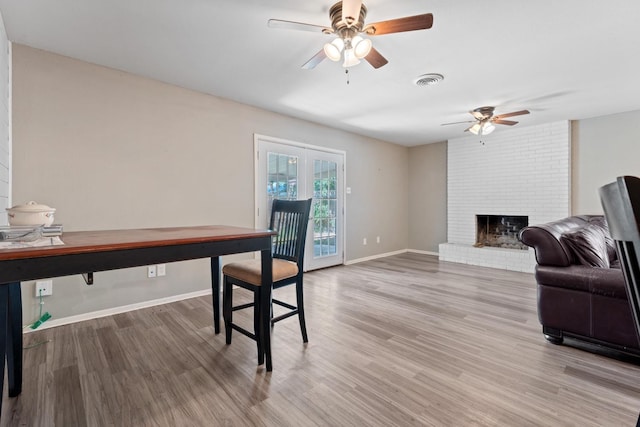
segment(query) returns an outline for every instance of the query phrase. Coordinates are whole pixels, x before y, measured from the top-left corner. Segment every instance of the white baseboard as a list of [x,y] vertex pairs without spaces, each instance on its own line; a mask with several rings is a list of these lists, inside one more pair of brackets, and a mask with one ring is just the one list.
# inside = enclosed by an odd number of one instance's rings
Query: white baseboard
[[412,249],[408,249],[407,252],[412,253],[422,254],[427,255],[439,256],[439,252],[428,251]]
[[34,330],[30,328],[24,329],[24,333],[32,332],[55,327],[79,322],[113,315],[141,309],[155,306],[179,301],[187,299],[211,294],[211,289],[198,291],[153,300],[145,301],[138,303],[117,307],[85,313],[78,315],[66,317],[58,319],[51,319],[41,324],[41,326]]
[[424,251],[422,250],[408,249],[401,250],[385,253],[373,255],[374,256],[365,257],[347,261],[344,262],[344,265],[350,265],[372,260],[386,257],[400,254],[409,252],[410,253],[416,253],[421,254],[439,256],[438,252]]
[[367,257],[346,261],[345,261],[344,265],[350,265],[358,263],[386,257],[400,254],[408,252],[406,251],[408,250],[405,249],[386,253],[378,254]]

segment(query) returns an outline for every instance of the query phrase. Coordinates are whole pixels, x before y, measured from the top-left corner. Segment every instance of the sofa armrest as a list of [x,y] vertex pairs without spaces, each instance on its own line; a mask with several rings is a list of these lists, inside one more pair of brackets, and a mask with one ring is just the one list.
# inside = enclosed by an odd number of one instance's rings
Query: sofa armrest
[[560,238],[564,232],[572,231],[585,225],[589,220],[590,216],[573,216],[556,221],[538,225],[528,226],[521,230],[519,236],[520,241],[526,245],[534,248],[537,262],[540,265],[567,267],[573,263],[573,256],[572,252],[568,246],[562,242]]

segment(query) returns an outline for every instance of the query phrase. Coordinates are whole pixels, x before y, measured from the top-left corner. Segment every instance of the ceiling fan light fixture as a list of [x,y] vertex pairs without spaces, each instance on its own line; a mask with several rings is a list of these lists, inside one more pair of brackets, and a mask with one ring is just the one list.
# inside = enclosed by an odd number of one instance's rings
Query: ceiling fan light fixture
[[482,125],[481,134],[482,135],[488,135],[494,131],[495,129],[495,125],[492,123],[488,121]]
[[344,50],[344,58],[343,67],[346,68],[353,66],[354,66],[360,63],[360,61],[356,56],[353,48],[349,48]]
[[477,135],[480,133],[482,126],[479,122],[474,124],[467,130],[470,132],[475,135]]
[[336,38],[330,43],[326,43],[323,48],[325,55],[331,60],[335,62],[339,61],[341,58],[341,53],[344,48],[344,41],[340,38]]
[[495,130],[495,125],[489,121],[478,121],[467,130],[475,135],[488,135]]
[[370,52],[372,48],[372,43],[370,39],[366,39],[360,36],[356,36],[352,39],[351,43],[353,47],[355,56],[359,59],[365,58]]

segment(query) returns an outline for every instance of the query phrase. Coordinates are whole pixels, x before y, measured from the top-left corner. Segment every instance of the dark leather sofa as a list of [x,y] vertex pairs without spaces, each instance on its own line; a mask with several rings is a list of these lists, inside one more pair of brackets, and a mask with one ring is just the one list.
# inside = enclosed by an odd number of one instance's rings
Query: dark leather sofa
[[572,337],[639,355],[640,345],[627,297],[624,279],[615,251],[614,243],[611,239],[603,216],[573,216],[553,222],[526,227],[520,233],[519,238],[525,244],[534,248],[537,262],[535,273],[537,284],[538,316],[546,339],[556,344],[562,343],[564,337]]

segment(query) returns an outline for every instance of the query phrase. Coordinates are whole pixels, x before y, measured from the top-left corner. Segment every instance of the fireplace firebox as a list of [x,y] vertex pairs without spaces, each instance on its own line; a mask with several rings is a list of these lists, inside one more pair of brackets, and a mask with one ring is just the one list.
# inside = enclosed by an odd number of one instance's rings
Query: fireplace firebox
[[486,246],[513,249],[528,250],[527,246],[521,243],[518,239],[518,234],[520,230],[528,225],[528,216],[487,215],[476,215],[477,230],[476,233],[476,247],[482,247]]

